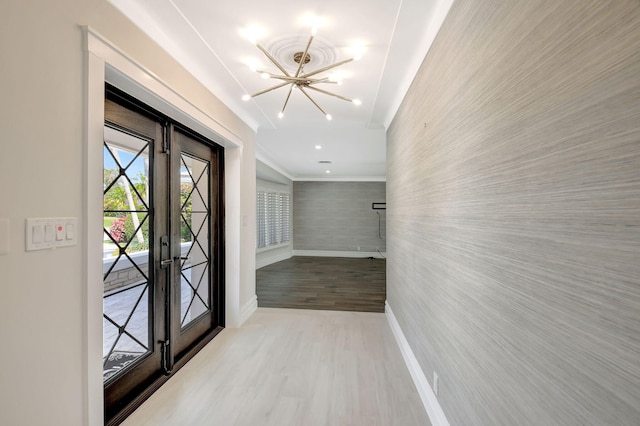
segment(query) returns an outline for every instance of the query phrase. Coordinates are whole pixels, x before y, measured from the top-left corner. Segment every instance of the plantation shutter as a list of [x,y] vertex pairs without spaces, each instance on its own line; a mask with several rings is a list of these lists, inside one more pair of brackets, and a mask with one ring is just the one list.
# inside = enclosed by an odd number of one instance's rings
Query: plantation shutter
[[267,225],[266,196],[266,192],[262,191],[258,191],[257,194],[257,235],[256,242],[257,248],[263,248],[267,246]]
[[290,242],[290,194],[282,194],[282,205],[281,209],[282,215],[281,219],[282,227],[281,236],[282,234],[281,242]]
[[290,212],[290,194],[261,191],[257,191],[257,232],[256,245],[258,249],[289,242],[291,237],[290,224],[291,213]]

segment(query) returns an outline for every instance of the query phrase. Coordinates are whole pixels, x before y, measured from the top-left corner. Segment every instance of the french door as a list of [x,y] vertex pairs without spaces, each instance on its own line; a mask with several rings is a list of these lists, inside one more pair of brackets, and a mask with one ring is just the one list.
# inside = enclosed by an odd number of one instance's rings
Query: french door
[[103,328],[103,374],[105,389],[105,421],[116,425],[166,380],[223,327],[222,220],[222,148],[192,132],[112,88],[108,88],[105,105],[104,176],[104,241],[103,264],[104,279]]

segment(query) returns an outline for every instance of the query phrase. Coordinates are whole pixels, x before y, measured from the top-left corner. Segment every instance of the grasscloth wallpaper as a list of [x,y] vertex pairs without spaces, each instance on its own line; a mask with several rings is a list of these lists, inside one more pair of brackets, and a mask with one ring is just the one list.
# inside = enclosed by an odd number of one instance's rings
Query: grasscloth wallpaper
[[380,221],[377,214],[372,208],[372,203],[386,202],[386,186],[384,182],[331,182],[295,181],[293,185],[293,226],[294,250],[356,251],[375,252],[378,247],[381,252],[386,251],[386,211],[380,210]]
[[640,2],[633,0],[601,1],[548,1],[456,0],[388,132],[387,209],[388,301],[430,382],[435,369],[440,378],[439,400],[451,425],[640,425]]

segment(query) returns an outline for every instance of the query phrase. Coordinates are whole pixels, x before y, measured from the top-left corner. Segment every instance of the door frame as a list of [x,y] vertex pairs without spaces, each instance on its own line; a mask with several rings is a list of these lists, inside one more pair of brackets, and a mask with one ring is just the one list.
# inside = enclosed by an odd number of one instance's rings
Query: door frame
[[[250,220],[243,232],[242,214],[249,214],[256,207],[250,203],[255,198],[252,194],[241,204],[243,191],[251,191],[241,177],[255,170],[255,159],[253,148],[253,134],[248,127],[230,114],[213,95],[202,94],[201,103],[206,107],[200,107],[181,94],[190,92],[195,80],[174,88],[90,26],[82,26],[84,57],[83,89],[85,104],[83,114],[83,137],[85,141],[82,159],[85,166],[82,175],[83,220],[79,223],[79,235],[82,246],[83,283],[82,294],[83,313],[82,380],[83,384],[82,423],[90,426],[103,424],[102,325],[102,263],[101,259],[103,234],[101,230],[103,213],[103,201],[100,193],[103,183],[102,143],[104,122],[104,83],[108,82],[155,108],[175,117],[184,124],[217,141],[225,147],[225,318],[227,328],[237,327],[256,310],[257,302],[254,296],[241,298],[240,275],[255,270],[255,257],[240,256],[244,247],[254,248],[255,230]],[[243,285],[243,293],[254,295],[255,290],[249,281]],[[214,116],[218,110],[223,118],[220,122]]]

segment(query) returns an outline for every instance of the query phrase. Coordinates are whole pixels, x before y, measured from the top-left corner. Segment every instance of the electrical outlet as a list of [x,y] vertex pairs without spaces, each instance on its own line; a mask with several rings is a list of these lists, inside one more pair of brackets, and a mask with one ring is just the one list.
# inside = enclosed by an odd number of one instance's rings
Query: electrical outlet
[[436,372],[434,370],[433,377],[433,389],[435,396],[438,396],[439,388],[439,378]]

